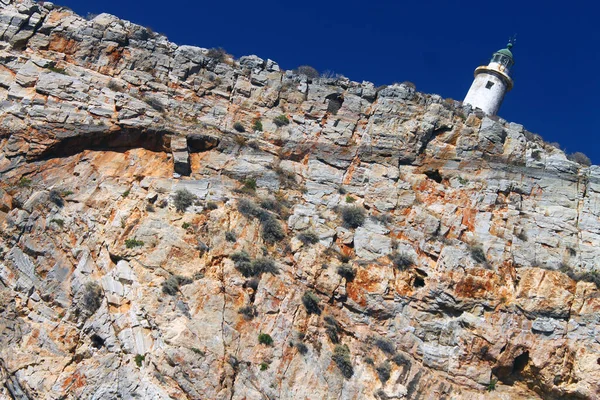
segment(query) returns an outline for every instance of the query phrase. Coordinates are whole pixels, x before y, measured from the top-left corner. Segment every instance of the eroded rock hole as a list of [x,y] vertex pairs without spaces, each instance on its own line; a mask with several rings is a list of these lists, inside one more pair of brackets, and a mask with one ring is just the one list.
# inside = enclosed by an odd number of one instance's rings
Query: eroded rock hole
[[187,136],[187,142],[188,148],[190,152],[201,152],[211,150],[219,145],[219,139],[215,137],[207,135],[199,134],[192,134]]
[[104,346],[105,342],[101,337],[95,334],[90,337],[92,343],[91,344],[94,348],[98,349]]
[[327,111],[334,115],[336,115],[343,103],[343,96],[338,93],[334,93],[327,96],[326,97],[327,101],[328,99],[328,104]]
[[416,276],[414,280],[413,285],[416,288],[420,288],[425,286],[425,280],[424,278],[420,276]]
[[110,256],[111,262],[112,262],[116,265],[119,261],[123,260],[124,258],[115,254],[111,253],[109,253],[109,258]]
[[425,285],[425,280],[428,276],[426,272],[421,269],[417,268],[415,268],[415,277],[413,283],[413,287],[418,288],[424,287]]
[[167,139],[167,132],[132,129],[124,129],[114,132],[108,132],[106,127],[96,127],[83,131],[62,132],[62,136],[57,143],[45,150],[40,157],[40,159],[46,159],[66,157],[74,155],[86,150],[126,152],[125,151],[137,148],[143,148],[151,151],[160,152],[166,151],[169,146],[169,139]]
[[443,178],[442,177],[438,169],[434,170],[430,170],[423,173],[430,179],[433,180],[438,183],[441,183]]
[[497,376],[501,381],[508,384],[512,384],[522,379],[522,373],[528,365],[529,361],[529,353],[530,352],[526,351],[513,359],[512,365],[508,365],[497,367],[492,370],[493,374]]
[[524,353],[516,357],[513,363],[513,367],[512,372],[513,375],[518,374],[520,374],[526,367],[529,361],[529,353],[530,352],[526,351]]

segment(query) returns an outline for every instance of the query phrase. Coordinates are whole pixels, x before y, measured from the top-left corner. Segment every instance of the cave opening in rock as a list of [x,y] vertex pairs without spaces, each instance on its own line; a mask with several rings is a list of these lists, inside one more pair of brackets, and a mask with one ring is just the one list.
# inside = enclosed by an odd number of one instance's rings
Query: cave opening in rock
[[442,181],[442,177],[438,169],[434,170],[430,170],[423,173],[430,179],[433,180],[438,183],[441,183]]
[[111,262],[115,264],[115,265],[120,261],[124,259],[124,258],[118,255],[113,253],[109,253],[109,256],[111,260]]
[[213,136],[206,135],[200,134],[192,134],[187,136],[187,140],[188,150],[193,153],[204,152],[212,149],[218,146],[219,142],[219,139]]
[[91,343],[94,348],[98,349],[104,346],[105,342],[101,337],[96,334],[95,334],[90,337],[92,343]]
[[529,351],[525,351],[514,358],[512,364],[506,364],[498,366],[493,368],[492,373],[497,376],[499,380],[506,384],[512,385],[512,384],[523,379],[523,375],[522,374],[525,370],[529,362]]
[[529,353],[530,352],[526,351],[520,355],[516,357],[513,363],[512,374],[513,375],[519,375],[526,367],[529,361]]
[[416,288],[420,288],[425,286],[425,281],[423,277],[419,276],[415,276],[414,283],[413,281],[413,286]]
[[415,268],[415,275],[413,283],[413,287],[416,288],[420,288],[425,286],[425,280],[428,276],[428,275],[424,270],[417,268]]
[[136,129],[123,129],[112,132],[108,131],[106,127],[94,127],[81,132],[81,129],[70,132],[64,132],[58,135],[58,141],[53,145],[49,147],[41,154],[40,159],[44,160],[56,158],[68,157],[79,153],[85,150],[106,151],[124,152],[132,149],[141,148],[156,152],[165,152],[169,147],[168,132]]
[[343,102],[343,97],[341,94],[337,93],[333,93],[325,97],[328,101],[327,113],[328,112],[332,113],[330,114],[336,115],[339,110],[342,106]]

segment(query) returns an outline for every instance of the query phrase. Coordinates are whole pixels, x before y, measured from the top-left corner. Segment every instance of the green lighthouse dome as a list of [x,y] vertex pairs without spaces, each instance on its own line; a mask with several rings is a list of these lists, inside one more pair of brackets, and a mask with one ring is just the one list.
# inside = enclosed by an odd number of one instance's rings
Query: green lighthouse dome
[[497,51],[496,54],[499,54],[507,56],[513,59],[513,55],[510,49],[514,46],[513,45],[512,43],[508,43],[506,47],[507,48],[502,49]]
[[503,65],[507,70],[511,68],[514,64],[514,60],[513,55],[511,49],[513,47],[513,43],[509,42],[506,47],[506,48],[499,50],[493,54],[491,62],[497,63]]

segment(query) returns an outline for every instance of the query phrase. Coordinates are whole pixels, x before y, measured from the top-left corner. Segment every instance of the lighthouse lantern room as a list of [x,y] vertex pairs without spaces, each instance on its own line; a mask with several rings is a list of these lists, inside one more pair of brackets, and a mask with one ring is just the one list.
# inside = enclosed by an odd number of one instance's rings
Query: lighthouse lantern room
[[475,78],[463,102],[481,110],[488,115],[496,115],[501,105],[506,93],[512,89],[513,82],[509,72],[514,64],[514,59],[511,50],[513,43],[511,42],[504,48],[494,53],[491,60],[487,66],[481,66],[476,69],[474,74]]

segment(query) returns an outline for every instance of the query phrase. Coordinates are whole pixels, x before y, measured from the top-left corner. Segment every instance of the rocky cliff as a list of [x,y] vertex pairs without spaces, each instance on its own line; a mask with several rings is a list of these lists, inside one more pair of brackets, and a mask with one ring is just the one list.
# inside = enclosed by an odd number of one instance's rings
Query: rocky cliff
[[18,399],[434,399],[600,398],[600,220],[600,168],[579,165],[520,125],[486,117],[438,96],[418,93],[408,83],[380,88],[342,78],[312,78],[281,70],[277,63],[251,56],[234,59],[223,52],[175,44],[145,28],[103,13],[90,20],[47,2],[0,0],[0,397]]

